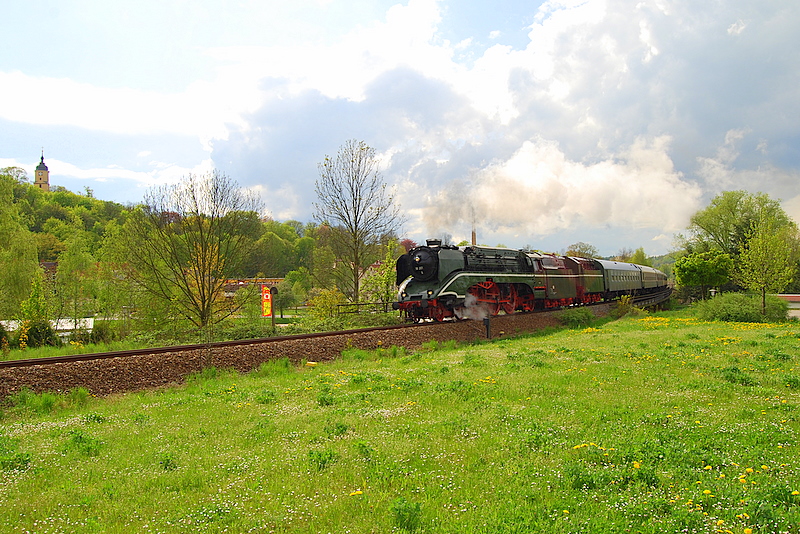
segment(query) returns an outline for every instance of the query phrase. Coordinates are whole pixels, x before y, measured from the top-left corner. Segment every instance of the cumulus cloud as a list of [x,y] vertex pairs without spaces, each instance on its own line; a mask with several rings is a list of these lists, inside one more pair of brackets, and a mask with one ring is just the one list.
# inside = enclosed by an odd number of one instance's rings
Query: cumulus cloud
[[[800,55],[799,10],[788,0],[764,3],[741,0],[712,3],[652,0],[548,0],[524,13],[527,29],[484,25],[458,35],[446,32],[462,5],[450,0],[408,0],[317,37],[314,29],[326,16],[286,17],[286,28],[272,19],[270,28],[281,38],[203,41],[198,53],[212,68],[174,92],[90,85],[86,82],[0,71],[0,84],[10,97],[0,102],[0,118],[42,125],[59,124],[128,136],[134,169],[127,179],[144,182],[193,165],[170,163],[159,134],[194,138],[206,149],[200,157],[261,194],[274,217],[309,220],[317,162],[350,138],[363,139],[381,154],[385,178],[394,185],[409,220],[406,229],[416,240],[437,229],[455,235],[476,221],[492,231],[492,237],[506,242],[582,229],[612,228],[609,239],[661,239],[684,227],[692,213],[721,190],[739,188],[764,192],[800,206],[798,125],[800,121]],[[527,40],[504,40],[511,29]],[[266,6],[254,16],[267,19],[272,10]],[[336,8],[336,3],[320,2],[319,9]],[[133,138],[144,132],[152,139]],[[102,168],[94,162],[84,169]]]

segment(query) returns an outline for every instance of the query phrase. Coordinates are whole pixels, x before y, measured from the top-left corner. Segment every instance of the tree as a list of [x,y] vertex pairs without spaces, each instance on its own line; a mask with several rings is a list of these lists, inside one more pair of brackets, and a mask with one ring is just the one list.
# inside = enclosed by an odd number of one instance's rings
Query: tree
[[0,174],[10,177],[18,183],[29,183],[27,172],[21,167],[12,166],[0,169]]
[[648,258],[645,253],[643,247],[639,247],[639,248],[635,250],[631,257],[629,261],[635,264],[648,266],[652,266],[652,262]]
[[[418,246],[416,242],[408,238],[407,238],[400,240],[400,244],[404,247],[406,253],[415,248]],[[459,243],[459,246],[461,246],[461,243]]]
[[393,240],[390,240],[386,247],[386,253],[382,261],[371,269],[366,276],[363,282],[363,288],[372,302],[379,302],[386,306],[390,303],[395,301],[397,297],[397,292],[395,268],[396,262],[399,255],[398,246],[402,251],[403,247]]
[[49,293],[43,269],[37,269],[31,281],[30,293],[27,299],[20,304],[20,316],[21,321],[19,338],[20,348],[37,347],[48,345],[56,346],[60,343],[56,334],[49,321],[50,317]]
[[89,251],[82,231],[77,230],[72,238],[67,242],[65,251],[60,254],[55,278],[56,318],[72,317],[73,321],[73,329],[77,330],[80,319],[93,310],[96,281],[95,260]]
[[599,250],[592,245],[584,242],[578,242],[569,246],[565,254],[567,256],[575,257],[594,258],[599,257]]
[[21,301],[28,296],[31,286],[31,281],[38,267],[36,246],[32,235],[19,212],[18,207],[14,202],[13,195],[14,184],[16,179],[11,175],[0,173],[0,273],[0,318],[10,318],[18,313]]
[[626,247],[622,247],[613,259],[616,261],[625,262],[629,262],[633,254],[633,250]]
[[284,309],[294,306],[297,300],[293,288],[292,282],[285,279],[277,285],[277,292],[274,298],[274,304],[280,311],[281,319],[284,315]]
[[203,176],[189,175],[178,184],[154,188],[145,195],[144,205],[134,212],[125,225],[127,259],[133,268],[130,274],[140,287],[198,327],[205,327],[220,321],[234,312],[236,308],[224,298],[225,281],[235,272],[244,254],[243,246],[247,241],[246,230],[251,220],[250,213],[257,210],[258,203],[254,196],[239,189],[236,183],[217,170]]
[[733,269],[733,261],[727,253],[715,251],[693,253],[678,259],[674,265],[674,271],[677,283],[683,286],[700,286],[702,296],[705,300],[707,288],[721,285],[727,282]]
[[752,224],[751,229],[746,235],[746,244],[740,256],[736,277],[739,283],[744,287],[760,294],[761,298],[761,313],[766,314],[766,297],[767,293],[782,291],[792,280],[796,271],[792,241],[796,239],[796,231],[785,226],[776,228],[781,222],[772,219],[767,212],[762,212],[758,222]]
[[319,222],[331,225],[338,231],[331,232],[331,241],[337,259],[344,262],[350,274],[349,292],[353,301],[358,301],[360,290],[360,278],[375,258],[377,246],[382,236],[396,232],[402,223],[402,217],[381,175],[375,150],[361,141],[349,140],[341,148],[334,159],[326,155],[322,163],[318,165],[320,177],[314,185],[318,201],[314,204],[315,217]]
[[713,199],[708,207],[695,213],[691,218],[689,229],[692,235],[687,241],[687,249],[700,252],[713,249],[718,249],[728,254],[734,259],[738,258],[744,248],[754,224],[757,224],[762,216],[772,221],[776,230],[793,226],[792,221],[781,207],[779,202],[762,193],[752,194],[741,190],[723,192]]

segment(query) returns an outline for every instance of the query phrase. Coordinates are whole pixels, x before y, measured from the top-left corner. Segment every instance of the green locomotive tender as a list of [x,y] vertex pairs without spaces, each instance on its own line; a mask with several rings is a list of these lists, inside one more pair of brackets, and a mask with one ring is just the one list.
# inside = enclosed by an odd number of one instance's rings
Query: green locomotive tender
[[394,306],[416,322],[426,319],[441,321],[447,318],[479,318],[496,315],[502,311],[507,314],[591,303],[614,299],[624,294],[637,294],[660,291],[667,283],[665,274],[651,267],[621,262],[544,254],[504,248],[442,246],[439,240],[428,240],[427,245],[414,248],[397,260],[398,301]]

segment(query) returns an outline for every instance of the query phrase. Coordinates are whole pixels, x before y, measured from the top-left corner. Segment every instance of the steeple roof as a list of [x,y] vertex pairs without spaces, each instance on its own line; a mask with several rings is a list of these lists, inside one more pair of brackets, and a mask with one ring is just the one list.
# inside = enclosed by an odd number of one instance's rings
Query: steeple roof
[[36,168],[36,170],[39,171],[39,170],[48,171],[48,167],[46,166],[44,162],[44,157],[42,152],[42,154],[40,163]]

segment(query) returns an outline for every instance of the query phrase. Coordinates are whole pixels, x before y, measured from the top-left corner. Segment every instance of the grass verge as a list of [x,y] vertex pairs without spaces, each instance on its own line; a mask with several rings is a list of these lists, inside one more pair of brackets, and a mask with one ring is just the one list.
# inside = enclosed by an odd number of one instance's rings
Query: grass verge
[[0,428],[0,530],[7,532],[421,532],[436,533],[589,532],[795,533],[800,522],[800,411],[800,327],[796,324],[709,323],[670,313],[623,319],[597,326],[475,345],[432,344],[413,354],[395,347],[374,352],[349,351],[333,363],[292,367],[287,360],[272,362],[247,375],[212,368],[193,376],[180,387],[100,399],[76,391],[68,395],[19,395],[4,407]]

